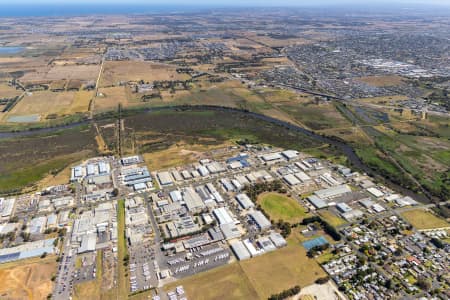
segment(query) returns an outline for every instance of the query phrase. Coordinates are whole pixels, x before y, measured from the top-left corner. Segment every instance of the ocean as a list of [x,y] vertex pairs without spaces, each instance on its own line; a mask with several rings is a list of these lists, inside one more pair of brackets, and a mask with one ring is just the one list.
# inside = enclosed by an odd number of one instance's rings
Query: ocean
[[79,5],[81,4],[60,5],[62,4],[52,5],[39,5],[33,4],[27,5],[23,4],[19,5],[9,4],[0,4],[0,17],[38,17],[61,16],[74,16],[94,14],[140,14],[163,13],[170,13],[193,12],[216,8],[220,8],[219,6],[209,5],[205,6],[187,5],[186,6],[180,5],[124,5],[118,4],[114,5],[108,4],[103,5],[97,4]]

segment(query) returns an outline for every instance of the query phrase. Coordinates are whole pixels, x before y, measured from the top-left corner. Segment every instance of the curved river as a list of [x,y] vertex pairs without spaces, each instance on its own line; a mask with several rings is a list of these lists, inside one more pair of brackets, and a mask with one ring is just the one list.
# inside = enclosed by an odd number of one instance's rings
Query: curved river
[[[165,106],[145,109],[135,113],[149,113],[159,111],[196,110],[223,111],[235,112],[247,114],[248,116],[278,125],[293,131],[301,133],[320,142],[332,145],[338,148],[342,154],[346,156],[351,165],[355,168],[373,176],[377,176],[377,174],[358,157],[352,146],[342,141],[332,138],[314,133],[314,132],[304,128],[272,117],[242,109],[218,106],[202,105],[194,105],[192,106]],[[13,138],[45,133],[49,133],[60,130],[73,128],[82,125],[87,124],[92,122],[92,120],[86,120],[80,122],[52,127],[35,129],[34,130],[11,132],[0,132],[0,140],[3,139]],[[432,202],[425,195],[416,193],[397,184],[387,179],[384,179],[387,185],[398,192],[413,198],[424,203]],[[111,118],[111,116],[106,116],[95,120],[99,120]]]

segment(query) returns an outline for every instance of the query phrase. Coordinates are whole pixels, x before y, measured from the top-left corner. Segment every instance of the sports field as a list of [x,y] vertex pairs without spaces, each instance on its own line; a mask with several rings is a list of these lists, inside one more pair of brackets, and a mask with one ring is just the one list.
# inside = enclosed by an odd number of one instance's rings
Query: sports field
[[406,211],[400,214],[417,229],[432,229],[437,228],[450,227],[450,223],[446,222],[445,220],[438,217],[428,211],[420,209],[416,209],[414,210]]
[[266,193],[259,196],[258,201],[265,212],[269,215],[272,220],[277,221],[280,219],[292,223],[297,223],[301,221],[307,214],[305,209],[295,200],[291,198],[281,194],[275,193]]

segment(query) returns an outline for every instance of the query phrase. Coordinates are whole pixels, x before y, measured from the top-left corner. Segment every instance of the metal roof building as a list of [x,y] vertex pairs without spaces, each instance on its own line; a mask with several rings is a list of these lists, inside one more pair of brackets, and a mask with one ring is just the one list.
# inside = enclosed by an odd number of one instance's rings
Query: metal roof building
[[336,206],[338,210],[342,213],[346,213],[351,211],[353,209],[350,206],[345,203],[338,203]]
[[95,251],[96,245],[96,237],[97,237],[95,233],[90,233],[83,236],[81,241],[81,245],[78,249],[78,253],[83,253],[93,251]]
[[276,250],[276,247],[271,240],[267,237],[261,237],[257,242],[259,246],[267,252]]
[[307,198],[307,200],[317,209],[319,209],[326,208],[328,205],[324,200],[314,195],[312,195]]
[[234,223],[234,219],[233,218],[225,207],[219,207],[221,208],[214,209],[213,212],[214,215],[218,221],[218,222],[220,225]]
[[165,185],[169,185],[173,183],[173,180],[169,172],[164,171],[166,172],[161,172],[157,174],[160,184],[164,186]]
[[260,229],[261,230],[265,230],[270,228],[271,227],[271,223],[264,215],[261,211],[255,210],[249,214],[250,216],[255,222]]
[[272,232],[269,236],[270,239],[276,247],[280,248],[286,246],[287,244],[286,240],[282,237],[282,235],[276,232]]
[[291,186],[297,185],[301,183],[297,177],[292,174],[289,174],[283,177],[283,179]]
[[243,209],[248,209],[254,207],[255,205],[247,195],[242,193],[243,194],[239,194],[235,197],[238,202]]
[[247,249],[243,243],[242,241],[237,241],[231,244],[231,248],[233,252],[239,260],[242,260],[249,259],[251,256]]
[[313,193],[320,198],[324,199],[329,198],[333,198],[351,192],[351,190],[349,186],[345,184],[341,185],[335,186],[317,191]]
[[195,191],[192,187],[188,187],[183,190],[183,199],[188,210],[192,212],[193,211],[197,211],[202,209],[206,206],[205,205],[200,197]]
[[299,152],[294,150],[286,150],[281,153],[287,160],[291,160],[297,158],[299,154]]

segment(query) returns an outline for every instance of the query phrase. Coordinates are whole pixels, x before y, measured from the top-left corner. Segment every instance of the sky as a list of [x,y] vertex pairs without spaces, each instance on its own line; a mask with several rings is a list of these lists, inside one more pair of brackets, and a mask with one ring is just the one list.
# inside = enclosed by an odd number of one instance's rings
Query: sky
[[0,5],[37,4],[78,4],[119,4],[128,5],[132,4],[151,5],[181,5],[185,6],[194,5],[235,6],[285,6],[318,5],[358,4],[360,6],[363,4],[391,4],[395,3],[402,4],[435,4],[450,5],[450,0],[183,0],[101,0],[15,0],[11,2],[11,0],[0,0]]

